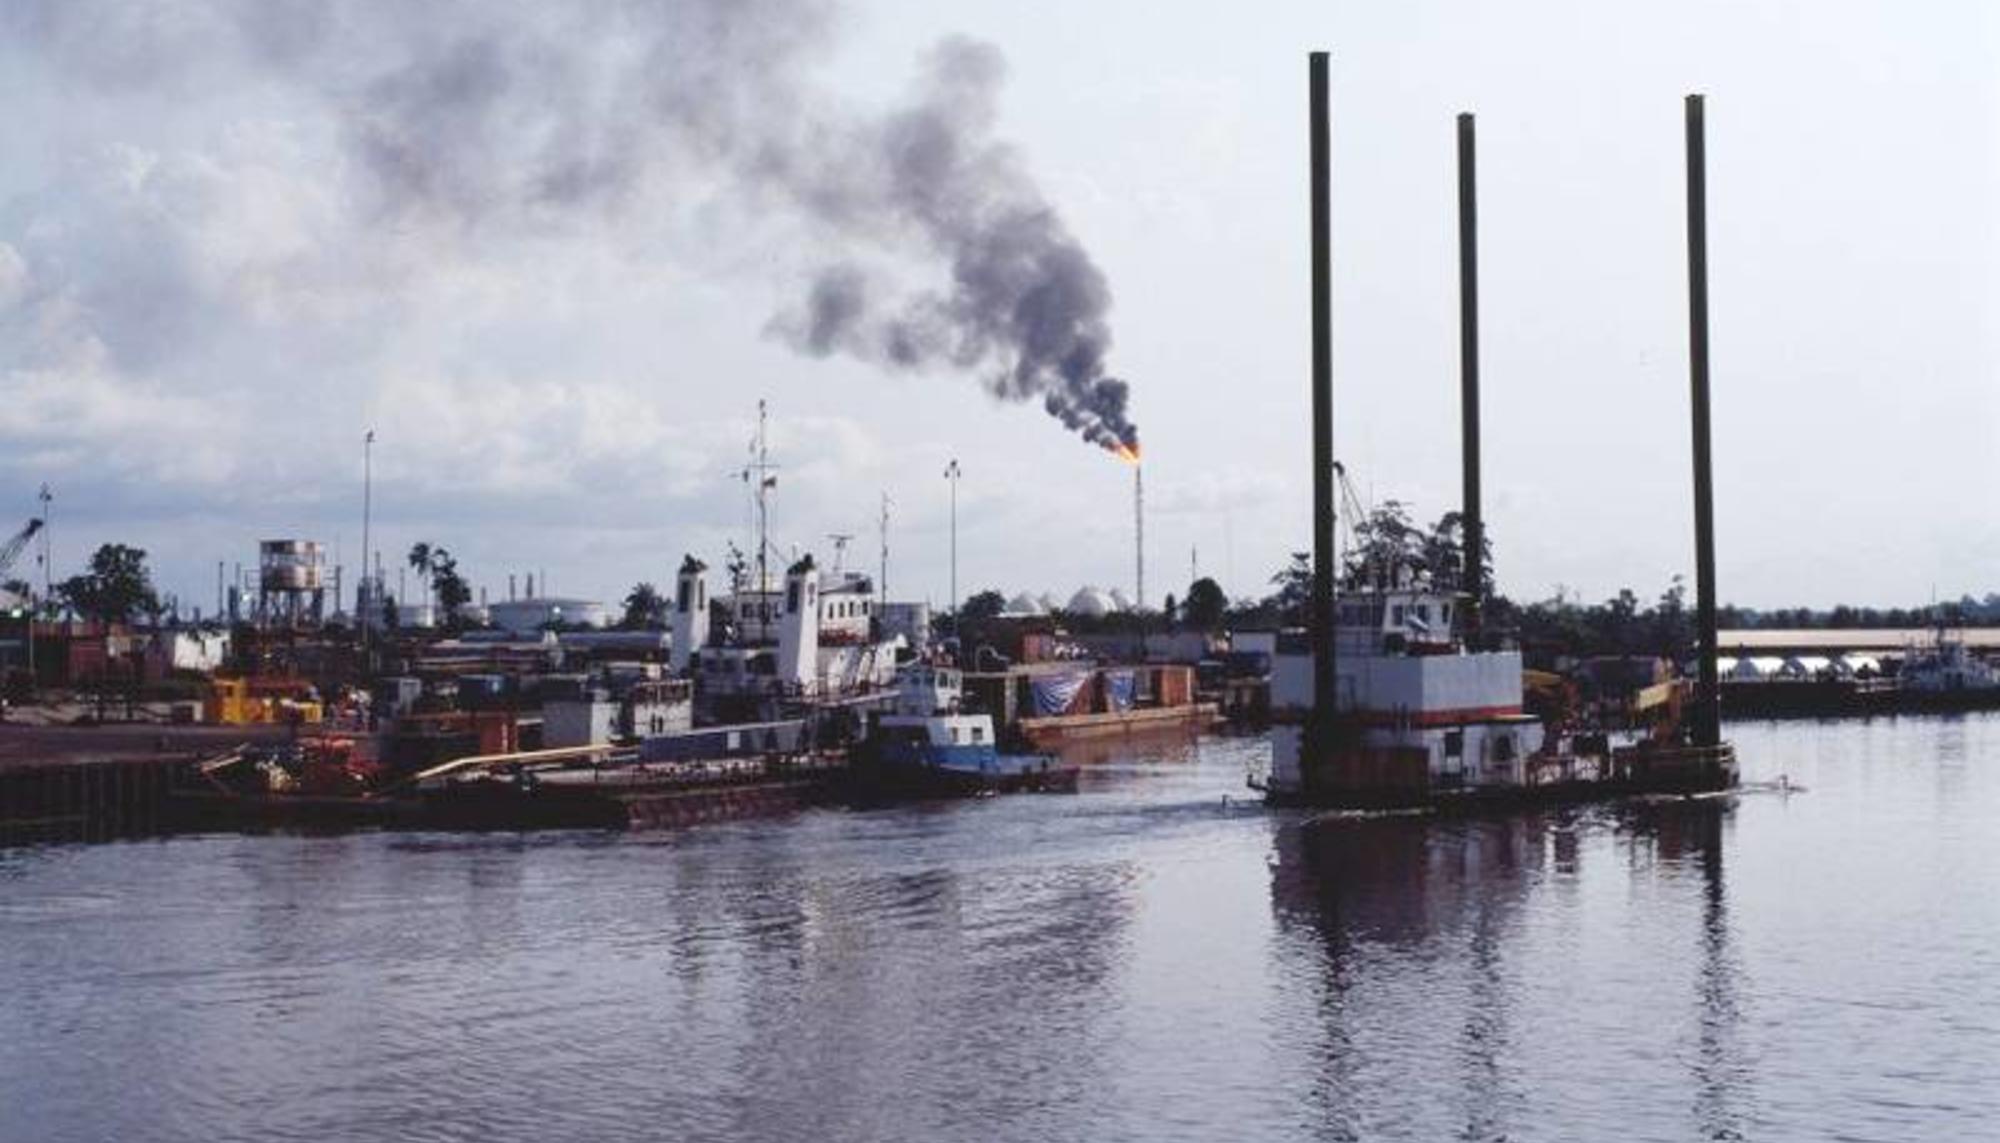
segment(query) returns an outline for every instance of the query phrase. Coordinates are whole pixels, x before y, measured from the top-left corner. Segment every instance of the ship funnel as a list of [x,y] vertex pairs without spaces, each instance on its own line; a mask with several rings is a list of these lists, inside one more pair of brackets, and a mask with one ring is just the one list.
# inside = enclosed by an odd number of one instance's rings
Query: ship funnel
[[686,674],[691,664],[708,641],[709,625],[709,608],[704,575],[707,566],[690,554],[686,556],[678,572],[671,622],[670,664],[677,673]]
[[795,687],[798,693],[810,695],[815,691],[818,677],[819,630],[820,626],[819,573],[811,556],[807,554],[789,568],[786,575],[783,611],[779,629],[777,660],[777,675],[789,687]]

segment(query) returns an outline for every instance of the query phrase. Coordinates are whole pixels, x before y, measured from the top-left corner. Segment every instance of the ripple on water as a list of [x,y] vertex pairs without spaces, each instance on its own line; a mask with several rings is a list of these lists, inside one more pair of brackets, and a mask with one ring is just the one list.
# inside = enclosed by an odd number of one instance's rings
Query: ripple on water
[[2000,719],[1741,726],[1733,730],[1752,781],[1787,776],[1807,791],[1462,820],[1274,813],[1243,801],[1242,776],[1261,748],[1254,740],[1212,740],[1192,751],[1094,761],[1078,795],[803,814],[661,834],[364,834],[327,838],[213,838],[6,853],[0,870],[0,1137],[51,1140],[977,1139],[1606,1138],[1971,1138],[2000,1117],[2000,950]]

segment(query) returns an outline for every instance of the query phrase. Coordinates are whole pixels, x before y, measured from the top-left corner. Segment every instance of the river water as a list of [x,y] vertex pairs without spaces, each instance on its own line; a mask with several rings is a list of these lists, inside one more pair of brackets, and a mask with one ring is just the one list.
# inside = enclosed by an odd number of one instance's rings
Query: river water
[[1749,781],[1794,785],[1706,803],[1633,804],[1474,821],[1316,818],[1246,803],[1241,778],[1260,744],[1227,738],[1093,764],[1081,793],[866,811],[825,810],[664,834],[226,836],[0,851],[0,1140],[604,1140],[1955,1139],[2000,1137],[2000,716],[1732,725]]

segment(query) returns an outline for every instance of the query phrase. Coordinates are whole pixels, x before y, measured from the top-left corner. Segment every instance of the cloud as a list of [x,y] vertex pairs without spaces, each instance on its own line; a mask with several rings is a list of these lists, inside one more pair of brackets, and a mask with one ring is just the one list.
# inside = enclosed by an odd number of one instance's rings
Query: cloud
[[[954,38],[929,53],[908,95],[879,110],[832,97],[817,77],[843,22],[827,0],[685,0],[548,5],[511,0],[321,4],[298,0],[17,0],[0,11],[0,61],[26,98],[0,129],[0,147],[42,160],[0,174],[0,478],[25,487],[46,479],[102,499],[101,515],[143,507],[164,531],[171,513],[293,519],[309,529],[347,510],[361,429],[379,429],[378,476],[398,489],[389,512],[434,521],[650,522],[663,510],[693,528],[736,522],[740,507],[722,486],[739,433],[694,392],[713,384],[670,344],[647,344],[645,305],[685,310],[720,277],[780,283],[816,324],[738,313],[745,342],[768,329],[809,355],[839,354],[893,369],[973,376],[999,397],[1036,403],[1091,440],[1130,439],[1125,384],[1107,376],[1109,292],[1103,276],[995,128],[1004,61],[992,46]],[[884,477],[885,449],[854,419],[785,420],[787,512],[826,508]]]

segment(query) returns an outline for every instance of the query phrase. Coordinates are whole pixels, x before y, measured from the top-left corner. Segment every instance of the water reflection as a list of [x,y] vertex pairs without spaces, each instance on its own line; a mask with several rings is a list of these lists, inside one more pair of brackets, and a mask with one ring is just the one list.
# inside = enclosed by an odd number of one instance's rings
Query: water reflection
[[[829,812],[650,835],[214,837],[0,855],[0,1138],[69,1143],[104,1139],[633,1140],[1455,1139],[1982,1138],[2000,1113],[1990,1074],[2000,1017],[2000,833],[2000,717],[1741,729],[1754,778],[1788,773],[1808,794],[1745,793],[1738,803],[1642,804],[1475,820],[1303,820],[1235,802],[1247,760],[1219,739],[1185,762],[1170,753],[1109,760],[1083,795]],[[1964,796],[1938,796],[1946,773]]]
[[[1667,1026],[1642,1029],[1636,1054],[1654,1053],[1657,1034],[1679,1026],[1686,1035],[1675,1055],[1687,1068],[1691,1104],[1682,1104],[1688,1129],[1709,1140],[1743,1137],[1750,1075],[1741,1041],[1741,972],[1732,945],[1723,860],[1730,802],[1716,800],[1560,810],[1489,818],[1441,819],[1425,816],[1326,817],[1288,820],[1273,828],[1272,904],[1287,956],[1311,958],[1306,971],[1291,969],[1315,988],[1315,1025],[1304,1030],[1311,1125],[1317,1138],[1354,1139],[1388,1131],[1413,1136],[1500,1140],[1534,1128],[1553,1102],[1586,1121],[1609,1097],[1589,1079],[1596,1061],[1569,1056],[1561,1045],[1586,1040],[1584,1026],[1619,1022],[1657,1005]],[[1600,961],[1592,918],[1604,873],[1615,873],[1640,891],[1666,890],[1660,911],[1640,931],[1614,934],[1629,950]],[[1588,1008],[1601,991],[1607,1010]]]
[[1695,988],[1695,1043],[1691,1061],[1694,1123],[1703,1139],[1736,1140],[1745,1138],[1749,1092],[1753,1072],[1742,1045],[1741,972],[1734,950],[1724,873],[1724,836],[1729,808],[1717,800],[1688,805],[1668,804],[1638,816],[1631,829],[1634,838],[1649,838],[1663,861],[1698,871],[1701,896],[1699,947]]

